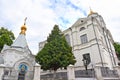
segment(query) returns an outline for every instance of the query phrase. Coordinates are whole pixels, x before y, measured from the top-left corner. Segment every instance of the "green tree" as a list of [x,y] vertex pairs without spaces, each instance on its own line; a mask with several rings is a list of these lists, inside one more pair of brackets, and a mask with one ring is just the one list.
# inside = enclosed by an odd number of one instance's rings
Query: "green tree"
[[37,56],[36,57],[36,61],[40,64],[42,69],[45,70],[54,70],[54,72],[58,71],[56,70],[60,68],[64,68],[66,69],[68,65],[72,64],[73,65],[74,65],[76,61],[74,56],[72,52],[72,48],[70,46],[67,42],[64,35],[62,33],[59,29],[58,25],[55,25],[52,31],[51,32],[51,33],[47,39],[47,42],[42,50],[38,52]]
[[115,47],[116,54],[119,60],[120,60],[120,43],[116,42],[114,44],[114,49]]
[[14,39],[15,39],[13,32],[8,30],[9,29],[5,29],[4,27],[1,27],[0,30],[0,51],[1,51],[4,45],[4,44],[11,45],[12,44]]

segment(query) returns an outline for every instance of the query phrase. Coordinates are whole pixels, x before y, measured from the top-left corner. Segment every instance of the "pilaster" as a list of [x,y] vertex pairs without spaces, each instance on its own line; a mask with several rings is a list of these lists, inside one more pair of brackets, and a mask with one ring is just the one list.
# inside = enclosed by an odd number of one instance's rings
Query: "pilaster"
[[2,64],[0,64],[0,80],[2,80],[3,74],[4,74],[4,70],[5,66]]
[[37,63],[34,67],[34,76],[33,80],[40,80],[40,76],[41,66],[38,64]]
[[75,79],[74,66],[73,65],[69,65],[67,68],[67,70],[68,80],[75,80]]

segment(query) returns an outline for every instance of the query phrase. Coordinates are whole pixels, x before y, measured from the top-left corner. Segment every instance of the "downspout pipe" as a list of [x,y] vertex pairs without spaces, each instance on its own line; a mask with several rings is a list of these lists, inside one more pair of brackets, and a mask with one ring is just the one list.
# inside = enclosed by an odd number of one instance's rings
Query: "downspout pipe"
[[114,57],[112,49],[109,38],[108,37],[108,32],[106,32],[107,36],[108,42],[110,46],[111,53],[113,57],[114,65],[116,65],[115,57]]
[[72,51],[74,48],[74,44],[73,37],[72,28],[69,28],[71,32],[72,42],[71,47],[72,45]]
[[[112,66],[113,66],[113,62],[112,62],[112,56],[111,56],[111,53],[110,53],[109,46],[108,46],[108,43],[109,41],[107,42],[107,40],[109,38],[105,37],[105,29],[104,28],[102,28],[103,29],[103,35],[105,39],[105,43],[106,43],[107,49],[110,56],[110,58],[112,63]],[[107,36],[107,35],[106,36]],[[107,39],[106,39],[107,38]]]
[[98,41],[97,36],[93,22],[94,17],[91,17],[92,21],[93,28],[95,36],[95,39],[97,43],[98,48],[101,61],[102,65],[102,67],[104,67],[103,62],[102,55],[101,54],[100,47]]

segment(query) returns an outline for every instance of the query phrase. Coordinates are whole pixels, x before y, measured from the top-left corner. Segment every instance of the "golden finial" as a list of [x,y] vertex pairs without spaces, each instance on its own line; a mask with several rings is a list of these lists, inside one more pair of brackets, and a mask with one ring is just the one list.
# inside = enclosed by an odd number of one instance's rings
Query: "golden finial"
[[90,11],[89,15],[96,13],[94,12],[93,12],[91,8],[90,6]]
[[26,29],[27,31],[26,24],[27,16],[24,20],[24,24],[21,28],[21,30],[20,34],[24,34],[25,36],[25,33]]

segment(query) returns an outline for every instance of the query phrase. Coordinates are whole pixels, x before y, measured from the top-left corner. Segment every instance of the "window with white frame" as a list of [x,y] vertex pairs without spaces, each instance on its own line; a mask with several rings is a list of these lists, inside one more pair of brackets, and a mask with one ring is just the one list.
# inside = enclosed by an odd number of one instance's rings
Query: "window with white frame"
[[90,54],[91,53],[85,53],[87,54],[83,54],[83,57],[84,65],[89,65],[91,61]]
[[68,34],[65,35],[66,40],[70,46],[70,35]]
[[88,42],[87,35],[88,34],[85,34],[80,36],[81,42],[83,44]]

